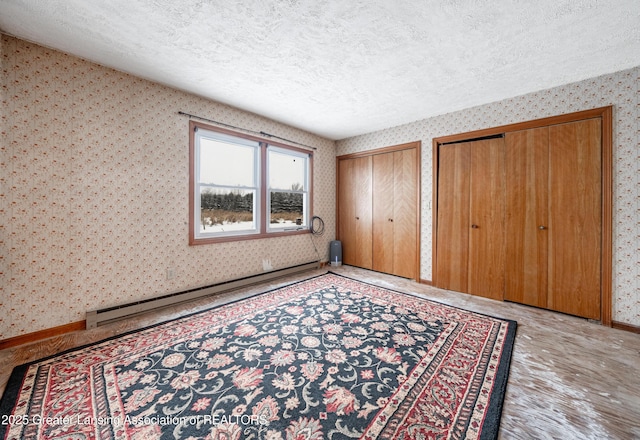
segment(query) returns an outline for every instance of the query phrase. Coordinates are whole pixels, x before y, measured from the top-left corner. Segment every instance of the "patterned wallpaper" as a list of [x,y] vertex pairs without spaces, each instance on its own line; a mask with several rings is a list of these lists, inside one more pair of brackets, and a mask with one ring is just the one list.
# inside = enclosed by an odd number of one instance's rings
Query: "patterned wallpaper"
[[613,320],[620,322],[640,326],[640,99],[640,66],[632,69],[521,96],[489,104],[435,117],[337,142],[336,154],[341,155],[419,140],[422,140],[422,177],[421,278],[429,280],[432,275],[432,138],[438,137],[611,105],[614,105],[613,118],[614,176],[613,261]]
[[[335,237],[335,142],[260,117],[20,40],[1,35],[2,138],[0,158],[0,340],[85,319],[85,311],[129,302],[263,272],[263,259],[270,259],[275,270],[317,259],[316,246],[321,259],[328,260],[328,242]],[[269,133],[316,147],[314,162],[314,214],[325,219],[325,234],[318,237],[304,235],[188,247],[188,118],[177,114],[181,110],[228,124]],[[166,270],[175,269],[175,278],[167,281]]]
[[[431,279],[431,138],[445,135],[614,104],[614,320],[640,326],[640,104],[639,100],[640,67],[459,112],[439,116],[338,142],[336,150],[333,142],[285,125],[20,40],[3,35],[0,46],[2,104],[0,158],[0,340],[85,319],[85,312],[262,272],[262,259],[270,259],[275,269],[316,259],[316,246],[322,260],[327,258],[328,242],[335,237],[335,155],[422,140],[422,238],[421,279]],[[314,162],[314,212],[327,222],[323,237],[298,236],[190,247],[188,243],[188,118],[176,114],[179,110],[254,130],[260,130],[317,147]],[[166,269],[175,268],[176,278],[167,281]]]

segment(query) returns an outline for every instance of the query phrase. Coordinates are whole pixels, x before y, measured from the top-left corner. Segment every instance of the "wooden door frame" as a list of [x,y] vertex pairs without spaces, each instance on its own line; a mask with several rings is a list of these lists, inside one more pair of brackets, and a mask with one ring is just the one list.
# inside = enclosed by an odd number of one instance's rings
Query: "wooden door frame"
[[[421,140],[407,143],[370,150],[363,151],[339,156],[336,156],[336,170],[339,171],[339,164],[341,160],[351,159],[389,153],[403,150],[412,149],[416,149],[416,183],[417,187],[416,196],[416,260],[415,264],[416,268],[415,278],[416,282],[420,280],[420,270],[421,260],[420,256],[421,230]],[[339,172],[336,172],[336,239],[341,240],[339,232],[340,219],[339,204],[340,185]]]
[[613,106],[607,106],[598,108],[501,126],[434,138],[432,142],[433,153],[432,172],[433,183],[432,200],[432,284],[437,287],[437,274],[433,269],[436,265],[437,259],[437,215],[439,146],[446,143],[458,142],[535,128],[572,122],[594,118],[601,118],[602,132],[601,159],[602,181],[601,186],[602,196],[601,265],[601,324],[607,326],[612,326],[612,295],[613,291],[612,264],[613,184],[613,151],[612,128]]

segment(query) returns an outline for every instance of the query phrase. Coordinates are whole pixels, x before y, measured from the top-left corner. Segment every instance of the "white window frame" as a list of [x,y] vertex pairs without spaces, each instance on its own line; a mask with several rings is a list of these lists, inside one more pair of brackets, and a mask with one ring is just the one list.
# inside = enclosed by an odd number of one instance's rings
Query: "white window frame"
[[[189,244],[194,245],[292,235],[310,233],[310,224],[312,216],[313,152],[308,150],[224,129],[190,120],[190,161]],[[200,174],[200,140],[204,137],[232,144],[256,148],[254,172],[255,187],[231,186],[240,190],[254,190],[253,213],[254,223],[252,229],[234,230],[219,232],[201,231],[201,189],[206,188],[231,188],[227,185],[217,185],[213,182],[202,182]],[[268,159],[270,150],[300,158],[305,160],[305,179],[303,191],[303,217],[302,224],[289,227],[270,227],[271,211],[270,188],[268,188]]]
[[[194,230],[196,240],[207,238],[252,235],[260,233],[260,200],[261,196],[260,185],[260,146],[259,142],[254,141],[218,132],[197,127],[195,133],[196,164],[195,169],[195,185],[196,189],[194,195],[195,213],[199,219],[197,214],[201,212],[201,192],[203,188],[220,189],[233,189],[243,191],[253,191],[254,195],[253,200],[253,227],[248,229],[233,230],[220,232],[212,232],[202,231],[199,222]],[[211,182],[203,182],[200,173],[201,169],[200,165],[201,161],[201,142],[203,138],[210,139],[222,143],[253,149],[253,168],[254,166],[253,186],[235,185],[222,185]]]
[[[298,191],[288,190],[284,188],[275,188],[267,187],[266,192],[267,198],[266,202],[267,228],[268,233],[309,229],[310,216],[309,215],[310,181],[309,176],[310,172],[309,161],[309,155],[308,153],[272,145],[268,145],[267,150],[267,160],[266,171],[267,177],[266,181],[270,183],[270,178],[271,166],[268,153],[271,151],[290,156],[303,160],[305,164],[304,173],[303,190]],[[301,225],[292,225],[289,227],[272,227],[270,222],[271,216],[271,196],[272,192],[279,192],[298,193],[303,195],[303,216]]]

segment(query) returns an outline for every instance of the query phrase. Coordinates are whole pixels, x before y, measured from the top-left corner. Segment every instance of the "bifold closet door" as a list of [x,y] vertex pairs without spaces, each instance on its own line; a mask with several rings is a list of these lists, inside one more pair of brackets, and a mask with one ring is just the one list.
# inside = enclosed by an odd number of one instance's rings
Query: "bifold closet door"
[[601,305],[601,275],[602,209],[601,122],[599,118],[551,126],[549,130],[550,201],[549,216],[549,280],[548,307],[554,310],[593,319],[600,319]]
[[505,133],[506,151],[506,260],[505,299],[511,301],[538,307],[547,308],[548,272],[549,208],[549,127],[543,127],[534,129]]
[[417,230],[416,226],[417,212],[417,150],[413,148],[373,156],[373,270],[414,279],[418,277],[417,264]]
[[436,279],[438,287],[496,299],[502,299],[504,290],[505,237],[504,233],[505,183],[504,140],[499,138],[443,145],[439,147],[437,249]]
[[507,201],[507,246],[505,299],[592,319],[600,319],[601,303],[601,244],[602,240],[601,221],[601,153],[601,119],[580,121],[521,131],[506,133]]
[[457,143],[440,146],[438,154],[439,161],[438,166],[437,246],[436,275],[437,287],[460,292],[468,292],[469,236],[470,227],[469,212],[470,159],[471,155],[470,143]]
[[339,228],[339,235],[342,242],[343,254],[343,263],[360,267],[372,269],[372,157],[363,157],[338,161],[339,183],[339,213],[340,217]]
[[373,156],[373,267],[374,270],[386,273],[393,273],[395,248],[394,243],[394,226],[393,222],[395,214],[394,209],[394,158],[393,153],[386,153]]
[[394,216],[392,217],[394,228],[394,274],[408,278],[419,280],[419,215],[418,211],[419,177],[419,161],[417,148],[398,151],[393,153],[394,161]]
[[505,168],[504,139],[503,137],[470,142],[471,154],[470,207],[469,270],[469,293],[489,298],[502,300],[504,293],[505,259]]

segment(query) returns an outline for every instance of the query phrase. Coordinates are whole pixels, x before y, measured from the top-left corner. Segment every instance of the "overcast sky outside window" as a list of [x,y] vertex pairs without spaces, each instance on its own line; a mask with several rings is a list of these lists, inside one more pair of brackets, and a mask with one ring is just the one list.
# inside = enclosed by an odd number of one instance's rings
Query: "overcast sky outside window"
[[[252,147],[219,141],[202,137],[200,141],[200,182],[205,183],[213,183],[217,185],[240,186],[252,187],[257,186],[254,180],[255,174],[254,170],[256,150]],[[273,189],[291,189],[294,184],[303,185],[305,173],[304,158],[280,153],[276,151],[270,151],[269,158],[269,163],[271,171],[269,187]]]

